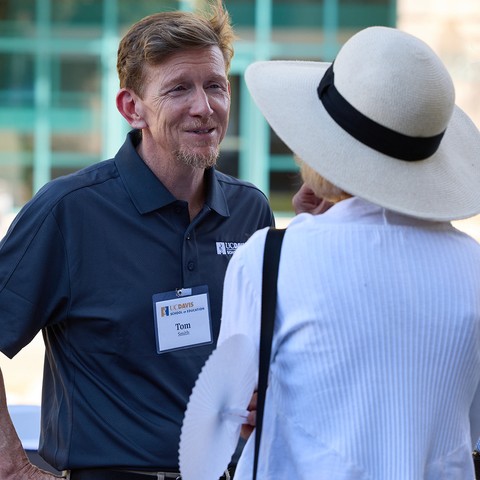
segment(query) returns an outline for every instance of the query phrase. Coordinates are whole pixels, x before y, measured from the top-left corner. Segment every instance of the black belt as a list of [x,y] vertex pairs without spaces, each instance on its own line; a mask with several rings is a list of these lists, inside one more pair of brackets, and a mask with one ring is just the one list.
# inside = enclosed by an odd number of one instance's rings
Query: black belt
[[79,469],[69,471],[66,478],[72,480],[158,480],[156,479],[165,480],[174,480],[181,479],[179,472],[161,472],[163,471],[154,472],[146,471],[144,472],[128,470],[100,469]]
[[[179,472],[165,472],[159,471],[155,472],[147,471],[144,472],[131,470],[126,470],[104,469],[96,468],[98,469],[80,469],[68,471],[67,470],[65,479],[72,480],[158,480],[182,480]],[[233,478],[235,468],[231,466],[228,470],[229,474],[225,473],[219,480]]]

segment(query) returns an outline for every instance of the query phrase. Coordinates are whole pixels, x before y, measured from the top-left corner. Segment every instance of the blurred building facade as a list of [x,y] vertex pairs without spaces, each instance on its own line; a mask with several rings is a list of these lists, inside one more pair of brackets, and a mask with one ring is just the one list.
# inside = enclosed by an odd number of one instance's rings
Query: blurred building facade
[[[162,10],[202,8],[205,0],[0,0],[0,177],[7,185],[16,208],[20,207],[45,183],[51,179],[113,156],[123,141],[128,126],[116,110],[115,97],[118,87],[116,68],[116,53],[119,39],[130,25],[145,15]],[[219,169],[253,182],[270,195],[275,210],[289,210],[291,193],[297,188],[296,168],[289,151],[270,131],[252,103],[243,81],[243,72],[249,63],[262,59],[294,58],[331,61],[342,43],[355,32],[369,25],[396,25],[396,0],[225,0],[225,4],[231,15],[239,38],[231,71],[232,105],[230,128],[222,146]]]

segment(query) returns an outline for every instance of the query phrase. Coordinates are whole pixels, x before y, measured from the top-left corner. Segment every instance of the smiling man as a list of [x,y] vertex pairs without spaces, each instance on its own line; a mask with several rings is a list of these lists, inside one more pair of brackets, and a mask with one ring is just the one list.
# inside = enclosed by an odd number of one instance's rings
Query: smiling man
[[[227,77],[227,63],[218,45],[197,47],[168,56],[161,64],[148,65],[143,73],[145,83],[137,94],[134,86],[130,87],[127,78],[120,83],[124,86],[117,95],[117,107],[132,127],[142,130],[142,139],[137,148],[139,154],[152,171],[177,198],[182,198],[188,201],[190,214],[192,218],[201,210],[205,199],[205,191],[202,187],[204,180],[204,169],[214,166],[218,156],[220,143],[224,137],[227,129],[230,104],[230,87]],[[120,52],[119,62],[128,62],[127,52],[124,58]],[[119,63],[121,73],[125,63]],[[156,17],[145,19],[147,24]]]
[[[218,172],[214,166],[227,129],[230,104],[229,68],[232,55],[233,32],[226,12],[219,1],[212,4],[209,15],[180,12],[157,13],[134,24],[120,42],[118,54],[120,89],[117,95],[118,110],[133,128],[115,157],[47,184],[20,213],[0,245],[0,350],[11,358],[42,329],[46,347],[40,453],[55,468],[66,471],[71,480],[130,480],[154,478],[170,479],[178,476],[178,444],[185,407],[199,371],[215,345],[219,332],[223,281],[226,267],[235,249],[259,229],[272,224],[273,216],[265,196],[254,186]],[[9,480],[16,478],[47,479],[55,478],[30,464],[22,450],[5,408],[0,408],[0,479]],[[0,387],[0,404],[5,405],[5,395]]]

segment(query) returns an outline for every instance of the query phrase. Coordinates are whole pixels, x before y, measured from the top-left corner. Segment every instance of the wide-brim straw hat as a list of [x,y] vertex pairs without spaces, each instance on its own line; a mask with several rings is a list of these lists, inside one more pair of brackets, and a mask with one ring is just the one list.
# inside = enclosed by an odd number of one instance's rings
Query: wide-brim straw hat
[[249,66],[245,75],[247,85],[254,100],[273,129],[292,151],[325,178],[347,192],[392,210],[416,217],[432,220],[447,221],[465,218],[480,213],[480,132],[464,112],[456,106],[453,82],[444,65],[431,48],[418,38],[394,28],[370,26],[351,37],[340,50],[331,68],[332,63],[303,61],[274,61],[258,62]]

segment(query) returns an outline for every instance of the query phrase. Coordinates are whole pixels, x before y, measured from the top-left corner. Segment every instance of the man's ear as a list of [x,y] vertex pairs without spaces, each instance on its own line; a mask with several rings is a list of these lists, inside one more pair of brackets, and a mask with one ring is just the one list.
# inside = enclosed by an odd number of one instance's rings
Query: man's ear
[[116,100],[116,105],[118,110],[121,114],[133,128],[138,129],[146,128],[147,124],[143,117],[141,102],[137,95],[129,89],[123,88],[117,93]]

